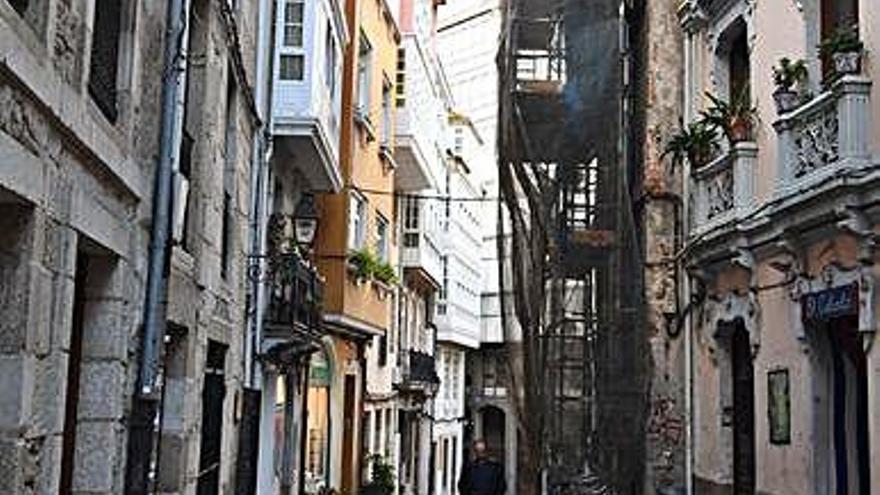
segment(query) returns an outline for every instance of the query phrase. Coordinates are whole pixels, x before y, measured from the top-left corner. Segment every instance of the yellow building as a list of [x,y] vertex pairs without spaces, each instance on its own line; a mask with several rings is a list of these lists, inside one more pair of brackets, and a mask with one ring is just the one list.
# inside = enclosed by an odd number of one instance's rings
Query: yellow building
[[324,298],[324,320],[330,356],[330,481],[343,495],[357,492],[361,471],[360,440],[364,375],[364,346],[375,336],[385,334],[392,321],[392,280],[384,279],[380,267],[384,267],[386,275],[391,274],[397,250],[394,237],[394,163],[392,158],[394,123],[393,84],[397,63],[397,51],[400,35],[391,10],[385,0],[347,0],[345,8],[350,41],[345,51],[343,66],[340,159],[344,188],[340,193],[323,195],[319,199],[321,224],[316,243],[318,269],[326,278]]

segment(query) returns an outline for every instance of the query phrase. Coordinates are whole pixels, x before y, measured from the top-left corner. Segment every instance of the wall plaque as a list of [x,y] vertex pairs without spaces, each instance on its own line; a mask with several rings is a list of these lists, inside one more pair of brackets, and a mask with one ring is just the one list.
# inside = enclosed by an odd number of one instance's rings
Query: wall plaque
[[859,284],[855,282],[850,284],[806,294],[802,298],[803,319],[807,322],[820,322],[843,316],[858,316],[859,296]]
[[771,444],[790,444],[790,404],[789,381],[789,374],[787,369],[780,369],[768,372],[768,413],[770,438]]

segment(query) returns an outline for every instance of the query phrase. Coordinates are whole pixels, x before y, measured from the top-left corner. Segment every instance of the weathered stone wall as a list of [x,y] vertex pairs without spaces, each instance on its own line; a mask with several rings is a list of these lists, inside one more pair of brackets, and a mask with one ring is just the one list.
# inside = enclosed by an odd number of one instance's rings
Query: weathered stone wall
[[653,493],[657,488],[685,487],[685,369],[684,340],[677,331],[676,315],[684,308],[676,294],[680,289],[677,283],[675,257],[678,248],[676,236],[681,228],[680,182],[669,170],[668,160],[662,159],[663,148],[677,128],[682,111],[683,72],[682,41],[677,12],[679,2],[672,0],[644,1],[644,27],[642,44],[641,101],[644,127],[641,145],[643,176],[644,209],[641,219],[644,233],[646,318],[652,368],[649,392],[649,413],[647,427],[645,493]]
[[[59,493],[66,408],[71,402],[68,370],[76,360],[79,371],[71,493],[112,494],[124,493],[127,427],[137,369],[154,172],[158,151],[165,1],[123,1],[117,93],[119,114],[115,122],[108,121],[92,100],[87,88],[93,7],[91,0],[32,0],[22,16],[0,0],[0,188],[0,493]],[[201,141],[194,154],[194,216],[190,224],[196,248],[189,254],[175,247],[169,299],[169,317],[177,334],[168,356],[167,402],[160,478],[171,493],[191,492],[197,483],[205,357],[208,339],[228,345],[225,362],[226,392],[223,408],[221,491],[232,490],[236,441],[235,407],[242,377],[246,221],[251,140],[256,125],[245,88],[254,83],[254,39],[258,2],[242,2],[236,13],[244,68],[239,74],[234,116],[232,156],[226,156],[226,81],[233,63],[220,0],[201,0],[208,31],[203,61],[203,114],[198,117]],[[231,263],[226,278],[220,276],[224,181],[232,195]],[[82,316],[75,319],[74,300]]]

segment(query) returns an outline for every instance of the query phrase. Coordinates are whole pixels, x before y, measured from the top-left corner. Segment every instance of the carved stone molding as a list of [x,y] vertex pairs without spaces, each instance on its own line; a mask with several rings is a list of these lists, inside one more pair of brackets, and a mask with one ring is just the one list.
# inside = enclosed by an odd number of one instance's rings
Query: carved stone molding
[[718,339],[723,336],[718,332],[723,324],[734,324],[741,320],[749,336],[753,356],[757,354],[761,344],[760,325],[761,310],[756,291],[750,290],[745,294],[730,292],[717,295],[709,296],[705,302],[702,314],[701,323],[710,351],[714,354],[717,349]]

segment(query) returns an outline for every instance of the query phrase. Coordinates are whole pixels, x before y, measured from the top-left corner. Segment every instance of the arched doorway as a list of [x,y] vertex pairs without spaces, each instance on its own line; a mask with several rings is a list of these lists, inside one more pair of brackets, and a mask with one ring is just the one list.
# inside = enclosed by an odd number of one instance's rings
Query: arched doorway
[[481,409],[481,424],[482,438],[486,443],[489,455],[496,460],[503,463],[506,458],[505,452],[506,438],[506,419],[505,414],[500,408],[493,406],[487,406]]
[[328,354],[322,349],[312,355],[309,362],[308,387],[305,416],[306,429],[303,450],[304,494],[315,494],[328,485],[329,476],[330,434],[330,388],[332,377],[332,369]]

